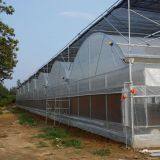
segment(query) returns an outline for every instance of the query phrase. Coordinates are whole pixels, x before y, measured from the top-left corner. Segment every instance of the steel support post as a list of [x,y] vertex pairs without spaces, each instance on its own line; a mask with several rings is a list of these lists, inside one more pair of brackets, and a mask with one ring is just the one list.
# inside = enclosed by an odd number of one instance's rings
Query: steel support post
[[47,69],[45,70],[47,73],[47,77],[45,77],[45,94],[46,100],[45,98],[46,112],[46,119],[45,123],[47,124],[48,120],[48,100],[47,102],[48,96],[47,97],[48,87],[48,74],[49,70],[48,65],[47,63]]
[[[131,52],[131,7],[130,0],[128,0],[128,40],[129,44],[128,51],[130,55]],[[132,137],[131,135],[132,141],[131,139],[132,143],[133,146],[134,141],[134,115],[133,100],[133,95],[131,94],[130,93],[131,97],[130,95],[131,104],[130,102],[131,108],[131,133]],[[130,89],[132,89],[133,82],[132,79],[132,67],[133,59],[129,59],[129,75],[130,85]]]

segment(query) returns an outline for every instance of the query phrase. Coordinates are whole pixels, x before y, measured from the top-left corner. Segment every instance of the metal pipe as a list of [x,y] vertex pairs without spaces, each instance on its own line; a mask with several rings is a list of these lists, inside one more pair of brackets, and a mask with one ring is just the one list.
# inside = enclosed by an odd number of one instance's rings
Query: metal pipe
[[[128,36],[129,44],[128,42],[129,46],[128,49],[130,55],[131,51],[131,11],[130,6],[131,8],[130,4],[130,0],[128,0]],[[132,146],[134,142],[134,114],[133,101],[133,97],[131,94],[131,128]],[[130,84],[130,88],[132,88],[132,83],[133,85],[132,78],[132,59],[130,59],[129,62],[129,76]]]
[[112,26],[113,29],[118,33],[128,42],[129,40],[116,28],[107,18],[103,17],[104,20],[111,26]]
[[[130,0],[128,0],[128,41],[129,45],[130,46],[131,42],[131,20],[130,7]],[[130,52],[130,47],[129,46],[129,52]]]
[[159,26],[160,26],[160,23],[157,22],[139,13],[133,10],[129,10],[136,14],[140,16],[141,17],[142,17],[147,20]]
[[150,45],[136,44],[132,44],[128,45],[130,44],[120,43],[115,43],[118,45],[132,47],[142,47],[155,48],[160,48],[160,46],[154,46]]

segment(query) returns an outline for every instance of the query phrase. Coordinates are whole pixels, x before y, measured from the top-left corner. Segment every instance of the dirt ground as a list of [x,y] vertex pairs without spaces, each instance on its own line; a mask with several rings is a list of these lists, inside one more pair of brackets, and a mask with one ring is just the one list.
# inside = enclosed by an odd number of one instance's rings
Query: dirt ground
[[[20,125],[18,119],[18,115],[8,112],[0,115],[0,160],[128,160],[139,159],[137,160],[153,159],[153,158],[143,155],[138,152],[131,149],[126,149],[124,144],[118,143],[115,142],[102,137],[85,132],[75,128],[70,128],[63,126],[59,126],[67,128],[74,138],[75,137],[79,139],[84,143],[84,147],[80,149],[72,148],[74,147],[69,147],[59,148],[50,144],[48,140],[34,138],[34,136],[41,132],[40,129],[45,122],[41,122],[41,125],[37,125],[36,127],[32,127],[24,125]],[[93,151],[97,149],[101,149],[102,148],[109,148],[111,152],[110,155],[106,156],[94,155]],[[46,147],[41,146],[36,145],[42,141],[48,144]]]

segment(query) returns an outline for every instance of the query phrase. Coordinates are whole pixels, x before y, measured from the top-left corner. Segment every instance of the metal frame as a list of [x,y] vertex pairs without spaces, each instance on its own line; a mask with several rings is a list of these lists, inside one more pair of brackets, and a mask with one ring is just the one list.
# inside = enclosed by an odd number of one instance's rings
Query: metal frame
[[[131,52],[132,48],[136,47],[143,48],[141,47],[152,48],[156,48],[160,49],[160,46],[151,44],[151,42],[160,38],[159,33],[160,35],[160,29],[151,33],[147,33],[141,34],[141,38],[142,43],[132,43],[132,36],[136,33],[132,33],[132,13],[139,17],[140,17],[155,25],[160,27],[160,23],[136,11],[132,7],[132,0],[122,0],[116,2],[109,10],[105,12],[96,20],[79,33],[73,40],[69,43],[53,58],[46,64],[44,65],[35,73],[27,80],[22,84],[22,87],[30,80],[42,72],[47,74],[46,82],[48,78],[49,72],[50,74],[52,68],[55,61],[58,61],[72,63],[77,55],[78,50],[82,44],[84,40],[85,40],[93,33],[102,30],[94,30],[94,27],[104,21],[108,25],[113,29],[109,31],[103,30],[103,31],[111,34],[120,35],[125,41],[125,43],[115,43],[119,46],[123,46],[128,47],[127,56],[126,53],[123,55],[124,60],[126,59],[128,60],[123,62],[128,63],[128,67],[129,71],[128,70],[129,81],[127,82],[129,85],[129,90],[133,90],[131,89],[134,88],[132,71],[134,62],[136,61],[136,55],[132,56]],[[53,97],[49,97],[47,93],[48,89],[48,83],[47,81],[45,85],[45,98],[43,99],[38,98],[37,100],[45,100],[46,115],[45,113],[46,120],[46,124],[49,117],[48,112],[53,112],[54,125],[56,120],[60,121],[58,122],[63,122],[62,114],[60,108],[57,108],[56,105],[57,101],[68,101],[68,108],[61,108],[62,110],[66,109],[70,113],[71,109],[70,108],[71,104],[70,99],[72,97],[78,97],[78,102],[80,96],[91,95],[118,93],[122,93],[122,91],[117,91],[116,88],[110,88],[113,90],[108,92],[106,88],[104,88],[104,91],[100,90],[96,90],[92,91],[91,88],[91,80],[96,77],[109,74],[107,73],[101,75],[97,75],[97,68],[99,64],[99,59],[101,52],[99,54],[98,61],[96,65],[96,69],[95,76],[91,76],[90,71],[90,59],[91,55],[90,50],[90,43],[89,46],[89,78],[81,79],[72,83],[76,83],[78,93],[73,96],[71,93],[71,86],[70,82],[65,82],[59,86],[52,88],[58,91],[57,87],[59,88],[64,86],[67,87],[67,95],[61,95]],[[135,128],[134,121],[135,117],[134,116],[134,104],[133,102],[135,97],[143,98],[147,96],[147,95],[142,96],[138,95],[136,96],[129,93],[128,97],[130,101],[131,126],[124,126],[125,135],[125,139],[126,147],[130,144],[134,147]],[[128,31],[124,32],[121,31],[121,28],[118,28],[116,23],[113,23],[110,19],[110,17],[115,17],[111,20],[116,20],[121,22],[116,16],[111,14],[118,8],[122,6],[127,4],[128,22],[127,27]],[[89,80],[89,90],[88,94],[84,93],[79,90],[79,82],[82,80]],[[52,102],[50,101],[55,101],[55,105],[54,109],[50,107],[48,102]],[[71,69],[73,64],[69,64],[71,65],[67,68],[64,67],[69,73]],[[150,97],[160,97],[160,95],[150,95]],[[90,99],[90,119],[91,117],[91,97]],[[78,118],[79,116],[79,102],[78,104]],[[126,27],[124,23],[122,22],[121,25]],[[108,127],[109,123],[110,122],[106,123],[106,127]],[[149,58],[142,55],[143,58]],[[129,129],[131,129],[131,135],[129,135],[130,133]],[[123,86],[119,86],[122,90]],[[67,123],[70,124],[70,119]],[[65,97],[67,100],[62,99]],[[120,68],[121,71],[124,68]],[[58,114],[56,113],[58,109]],[[61,117],[59,119],[56,117]],[[131,141],[129,138],[131,136]],[[146,39],[151,38],[153,39]],[[107,108],[106,113],[107,115]],[[106,84],[106,78],[105,81]],[[107,97],[106,100],[107,103]],[[149,127],[149,125],[146,126]],[[107,117],[106,120],[107,122]]]

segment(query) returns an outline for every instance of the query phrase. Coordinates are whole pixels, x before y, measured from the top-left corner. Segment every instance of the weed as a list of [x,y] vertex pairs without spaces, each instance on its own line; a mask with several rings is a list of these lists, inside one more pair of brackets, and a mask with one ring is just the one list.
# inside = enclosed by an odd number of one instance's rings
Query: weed
[[6,95],[3,97],[0,96],[0,108],[2,108],[9,105],[9,104],[13,104],[11,103],[15,102],[15,96],[11,95]]
[[63,147],[63,146],[67,147],[82,148],[82,144],[81,141],[74,139],[66,139],[69,138],[69,134],[65,129],[59,128],[45,128],[42,130],[44,133],[39,134],[33,137],[38,138],[42,138],[50,140],[52,140],[52,146]]
[[65,140],[63,141],[63,145],[66,147],[73,147],[78,149],[82,148],[82,144],[80,140],[72,139],[70,140]]
[[37,124],[35,120],[31,117],[30,117],[25,113],[21,112],[23,113],[19,113],[19,117],[18,115],[19,119],[19,124],[23,125],[36,126]]
[[111,152],[109,149],[97,149],[93,151],[93,154],[96,155],[103,157],[104,156],[108,156],[112,153]]
[[53,139],[53,140],[57,138],[65,138],[69,136],[68,132],[66,130],[58,128],[47,128],[43,129],[43,131],[44,133],[39,134],[35,137],[40,138],[49,139]]

